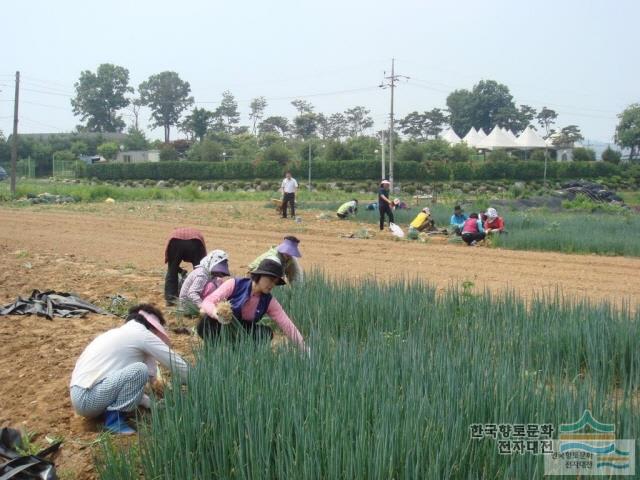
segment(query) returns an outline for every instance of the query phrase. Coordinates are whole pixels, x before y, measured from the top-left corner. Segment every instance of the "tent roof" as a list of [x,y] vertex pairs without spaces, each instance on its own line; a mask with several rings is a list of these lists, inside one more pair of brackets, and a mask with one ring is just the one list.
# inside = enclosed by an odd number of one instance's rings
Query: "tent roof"
[[487,137],[480,142],[477,146],[479,148],[492,150],[493,149],[517,149],[518,147],[515,141],[511,139],[509,135],[499,128],[501,127],[496,126]]
[[487,135],[482,128],[481,128],[477,130],[477,132],[480,138],[486,138],[487,136]]
[[529,127],[524,130],[517,139],[516,142],[520,148],[526,149],[541,148],[546,148],[547,144],[544,139],[543,139],[537,134],[533,128],[529,126]]
[[471,127],[471,128],[467,134],[463,137],[462,141],[466,143],[468,146],[473,147],[477,146],[483,138],[478,134],[478,130],[477,132],[474,127]]
[[441,134],[440,138],[446,141],[450,144],[453,145],[461,142],[461,138],[457,135],[453,129],[449,129],[447,130]]
[[505,133],[513,140],[516,141],[517,139],[516,135],[509,129],[505,129]]

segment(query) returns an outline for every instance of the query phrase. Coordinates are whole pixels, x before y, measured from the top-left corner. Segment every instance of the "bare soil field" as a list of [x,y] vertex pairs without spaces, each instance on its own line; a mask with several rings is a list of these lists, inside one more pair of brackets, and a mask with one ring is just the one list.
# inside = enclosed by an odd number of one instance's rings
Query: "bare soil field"
[[[204,231],[208,249],[221,248],[229,252],[232,273],[242,275],[253,258],[288,233],[301,238],[302,264],[305,269],[321,268],[331,275],[353,279],[372,276],[383,281],[402,276],[418,277],[443,289],[466,281],[473,282],[475,290],[501,291],[509,289],[528,299],[538,294],[560,292],[568,298],[608,301],[619,306],[627,302],[634,310],[640,302],[640,259],[506,250],[490,248],[471,248],[437,239],[426,244],[394,241],[389,233],[372,230],[375,238],[363,240],[341,237],[363,227],[353,222],[318,218],[319,211],[301,211],[301,223],[281,219],[260,203],[157,203],[84,204],[0,209],[0,304],[12,302],[19,295],[28,296],[32,289],[70,291],[103,306],[109,295],[120,294],[128,298],[163,305],[164,246],[169,232],[177,226],[194,226]],[[75,416],[71,409],[67,386],[75,360],[89,341],[98,334],[119,324],[121,319],[111,316],[90,315],[83,319],[47,319],[15,316],[0,317],[0,426],[11,426],[35,432],[35,440],[43,445],[45,435],[64,437],[65,442],[56,458],[59,473],[63,478],[94,479],[91,442],[98,436],[99,425]],[[174,335],[175,349],[189,356],[194,340],[185,335]],[[174,317],[167,313],[170,323]]]

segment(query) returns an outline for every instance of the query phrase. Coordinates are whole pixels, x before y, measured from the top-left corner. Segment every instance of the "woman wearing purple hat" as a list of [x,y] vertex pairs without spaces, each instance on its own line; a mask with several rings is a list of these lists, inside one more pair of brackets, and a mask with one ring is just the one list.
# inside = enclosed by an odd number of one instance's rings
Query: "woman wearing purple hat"
[[161,312],[153,305],[141,304],[131,308],[125,324],[121,327],[112,329],[98,336],[86,347],[77,361],[70,382],[70,393],[72,406],[79,415],[90,418],[98,417],[104,415],[106,430],[114,434],[130,435],[136,432],[125,422],[124,414],[134,410],[139,405],[150,408],[150,400],[143,390],[147,382],[153,382],[157,377],[157,362],[178,374],[185,383],[189,368],[188,364],[170,348],[170,340],[164,328],[165,321]]
[[222,250],[213,250],[202,259],[197,267],[188,275],[183,284],[180,293],[180,298],[182,306],[194,305],[199,308],[204,298],[211,293],[223,283],[222,277],[230,276],[228,264],[228,254]]
[[253,272],[258,267],[262,260],[267,259],[271,259],[276,261],[282,265],[288,283],[303,282],[303,272],[297,259],[302,257],[298,247],[300,240],[293,236],[285,236],[283,242],[277,246],[273,246],[266,252],[257,257],[254,261],[249,264],[249,272]]

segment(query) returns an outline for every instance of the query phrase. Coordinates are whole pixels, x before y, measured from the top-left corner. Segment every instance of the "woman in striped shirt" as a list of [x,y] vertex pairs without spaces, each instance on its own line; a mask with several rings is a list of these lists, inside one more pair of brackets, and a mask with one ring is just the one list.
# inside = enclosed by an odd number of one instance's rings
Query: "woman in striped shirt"
[[204,298],[211,293],[223,283],[223,277],[230,276],[228,265],[228,254],[222,250],[213,250],[202,259],[198,265],[187,277],[184,282],[180,291],[180,301],[182,306],[195,305],[199,309]]

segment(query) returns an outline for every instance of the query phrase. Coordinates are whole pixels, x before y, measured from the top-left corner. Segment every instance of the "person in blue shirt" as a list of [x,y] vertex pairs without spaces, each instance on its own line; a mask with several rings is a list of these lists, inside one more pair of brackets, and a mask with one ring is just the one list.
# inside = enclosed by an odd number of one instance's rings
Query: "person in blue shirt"
[[460,236],[465,222],[469,218],[463,211],[460,205],[456,205],[454,209],[454,213],[451,217],[450,222],[451,228],[456,235]]

